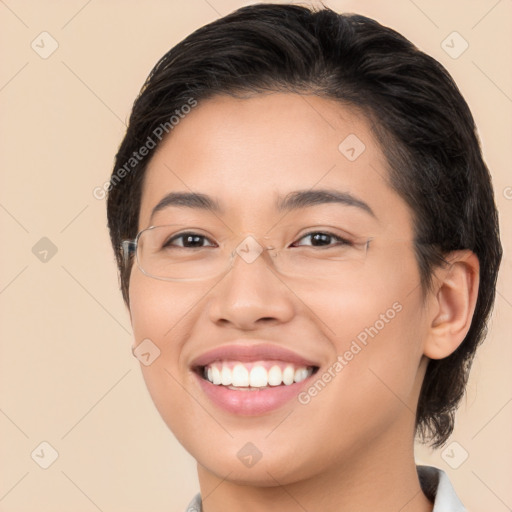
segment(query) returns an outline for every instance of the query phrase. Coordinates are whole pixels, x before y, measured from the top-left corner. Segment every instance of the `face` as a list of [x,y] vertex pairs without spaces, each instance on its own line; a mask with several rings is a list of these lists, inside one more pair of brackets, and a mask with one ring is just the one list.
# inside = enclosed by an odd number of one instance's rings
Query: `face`
[[[180,233],[197,233],[192,237],[174,237],[165,254],[185,254],[188,259],[205,258],[194,268],[197,276],[213,257],[225,261],[224,273],[186,281],[167,281],[149,277],[135,263],[130,278],[130,310],[136,345],[149,338],[157,358],[150,364],[141,366],[149,391],[164,421],[205,472],[234,481],[262,485],[299,481],[380,453],[387,457],[405,437],[412,440],[415,407],[426,364],[423,353],[426,325],[418,268],[413,249],[413,224],[410,210],[387,182],[386,162],[364,116],[333,101],[313,96],[279,93],[240,99],[217,97],[201,103],[178,124],[158,148],[148,166],[142,193],[139,228],[174,224]],[[170,193],[208,195],[212,208],[193,202],[171,200]],[[229,268],[229,252],[238,248]],[[260,249],[272,246],[278,253]]]

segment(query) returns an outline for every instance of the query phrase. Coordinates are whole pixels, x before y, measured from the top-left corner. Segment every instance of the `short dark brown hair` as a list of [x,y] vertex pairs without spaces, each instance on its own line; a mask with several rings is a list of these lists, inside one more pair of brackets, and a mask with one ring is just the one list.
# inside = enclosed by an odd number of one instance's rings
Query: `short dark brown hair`
[[328,8],[315,9],[294,5],[258,4],[242,8],[197,30],[170,50],[153,68],[133,106],[126,134],[116,156],[107,205],[108,226],[120,273],[121,288],[125,302],[129,307],[128,290],[132,259],[125,262],[121,248],[122,240],[135,238],[138,230],[142,183],[150,155],[120,177],[119,171],[149,138],[191,99],[200,102],[217,95],[238,95],[268,92],[294,92],[314,94],[360,109],[370,121],[388,161],[390,183],[410,207],[414,217],[416,254],[423,288],[429,289],[433,269],[443,262],[443,256],[454,250],[471,249],[480,261],[480,284],[476,308],[468,334],[458,349],[446,359],[429,361],[419,400],[416,419],[417,434],[434,446],[443,445],[453,430],[455,411],[464,393],[472,361],[477,347],[485,336],[487,323],[494,301],[497,275],[502,252],[499,236],[498,219],[489,172],[483,160],[473,118],[467,104],[447,71],[435,60],[419,50],[399,33],[364,16],[339,14]]

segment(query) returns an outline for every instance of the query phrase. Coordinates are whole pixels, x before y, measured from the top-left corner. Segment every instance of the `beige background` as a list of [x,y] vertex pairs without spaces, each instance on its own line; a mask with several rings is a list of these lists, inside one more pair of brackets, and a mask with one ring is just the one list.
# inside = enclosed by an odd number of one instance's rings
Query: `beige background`
[[[0,0],[2,64],[0,71],[1,149],[0,225],[3,232],[0,273],[1,342],[0,375],[0,510],[7,512],[182,511],[198,489],[194,461],[174,439],[158,415],[145,388],[137,361],[132,355],[129,318],[118,291],[116,271],[106,228],[105,201],[93,198],[93,189],[109,179],[114,154],[123,134],[133,100],[151,67],[168,49],[198,27],[250,2],[231,0],[147,1],[123,0]],[[512,508],[512,436],[511,336],[508,324],[512,314],[511,220],[512,216],[511,132],[512,90],[512,0],[433,1],[401,0],[393,2],[332,0],[324,2],[335,10],[369,15],[403,33],[448,68],[471,106],[479,128],[485,157],[493,174],[505,249],[496,307],[488,340],[477,357],[466,400],[458,415],[457,429],[445,453],[418,448],[418,462],[433,464],[448,472],[467,507],[473,511],[504,512]],[[470,44],[467,50],[455,60],[440,45],[455,30]],[[45,440],[59,453],[56,461],[46,470],[37,464],[49,460],[50,449],[38,446]],[[51,240],[58,252],[44,256],[48,241],[32,249],[43,236]],[[40,55],[54,44],[45,31],[59,44],[57,50],[45,60]]]

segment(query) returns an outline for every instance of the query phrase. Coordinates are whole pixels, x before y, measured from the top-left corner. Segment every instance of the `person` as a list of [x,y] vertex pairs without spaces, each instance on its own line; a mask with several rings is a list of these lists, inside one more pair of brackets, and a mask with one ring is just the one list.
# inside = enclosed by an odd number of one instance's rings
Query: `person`
[[243,7],[195,31],[165,54],[152,70],[134,104],[127,130],[117,153],[109,185],[107,209],[109,231],[120,274],[120,285],[134,331],[134,352],[155,405],[168,427],[197,462],[200,490],[187,511],[395,511],[465,511],[444,471],[414,464],[414,439],[439,447],[449,438],[477,346],[483,341],[494,297],[501,252],[497,215],[489,171],[484,163],[470,110],[447,71],[400,34],[364,16],[296,5],[264,3]]

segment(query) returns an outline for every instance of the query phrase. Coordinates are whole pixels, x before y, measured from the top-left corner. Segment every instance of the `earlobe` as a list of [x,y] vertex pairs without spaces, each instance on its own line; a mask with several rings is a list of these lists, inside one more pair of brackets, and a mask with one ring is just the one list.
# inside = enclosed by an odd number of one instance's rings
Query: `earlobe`
[[471,325],[478,295],[479,281],[479,262],[477,256],[471,251],[465,250],[452,252],[447,258],[448,264],[446,268],[440,269],[436,275],[437,281],[435,295],[431,298],[429,312],[430,316],[428,334],[424,348],[424,354],[431,359],[442,359],[447,357],[457,349],[464,339]]

